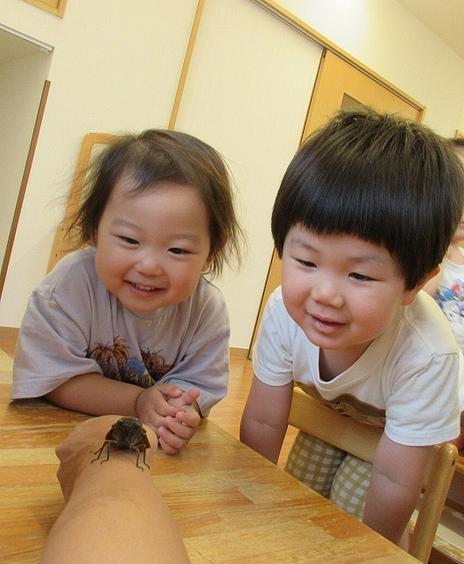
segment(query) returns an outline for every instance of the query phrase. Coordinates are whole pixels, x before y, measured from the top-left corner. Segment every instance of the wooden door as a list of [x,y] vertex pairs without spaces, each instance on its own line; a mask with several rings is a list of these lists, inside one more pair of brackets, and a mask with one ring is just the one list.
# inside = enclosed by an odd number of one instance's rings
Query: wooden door
[[[421,121],[423,109],[419,104],[415,105],[398,91],[391,86],[383,83],[378,79],[370,76],[331,51],[325,51],[321,62],[302,135],[301,142],[311,133],[321,126],[336,112],[341,109],[348,110],[357,110],[368,107],[384,112],[395,113],[407,118],[417,121]],[[248,353],[250,358],[257,335],[265,306],[270,295],[280,283],[281,273],[280,259],[274,250],[271,261]]]

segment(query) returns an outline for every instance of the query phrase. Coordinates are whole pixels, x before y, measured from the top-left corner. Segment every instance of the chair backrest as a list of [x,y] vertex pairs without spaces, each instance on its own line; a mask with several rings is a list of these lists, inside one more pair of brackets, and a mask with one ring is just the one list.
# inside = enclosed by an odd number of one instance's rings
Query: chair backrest
[[94,156],[101,148],[117,139],[115,134],[95,132],[86,134],[82,141],[73,180],[68,195],[67,204],[63,220],[57,228],[52,246],[48,265],[47,272],[51,271],[58,261],[72,250],[76,248],[76,244],[70,235],[69,230],[75,214],[80,204],[82,197],[86,179],[88,168]]
[[[377,445],[383,430],[363,423],[335,411],[309,396],[299,388],[294,386],[293,395],[289,424],[323,441],[349,453],[358,458],[372,463]],[[423,493],[412,535],[409,553],[422,562],[428,562],[437,527],[439,522],[453,474],[458,453],[454,445],[447,443],[440,446],[434,447],[434,452],[428,464],[423,481]]]

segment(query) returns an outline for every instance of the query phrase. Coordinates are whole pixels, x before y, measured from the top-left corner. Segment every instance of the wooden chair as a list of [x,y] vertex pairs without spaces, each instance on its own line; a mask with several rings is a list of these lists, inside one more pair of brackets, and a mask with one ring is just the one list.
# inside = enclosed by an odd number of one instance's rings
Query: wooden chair
[[80,149],[73,181],[70,188],[64,217],[56,231],[50,255],[47,272],[51,271],[58,261],[72,250],[76,248],[76,243],[69,234],[69,229],[82,198],[82,194],[86,179],[88,168],[96,152],[103,147],[117,139],[115,134],[95,132],[86,134],[83,139]]
[[[360,422],[337,412],[309,396],[298,387],[294,387],[289,424],[321,440],[345,451],[361,459],[372,463],[376,447],[382,433],[382,430]],[[427,467],[423,483],[423,492],[421,499],[416,522],[413,529],[409,553],[423,563],[428,561],[436,531],[454,472],[456,460],[458,454],[455,446],[447,443],[434,448],[434,453]]]

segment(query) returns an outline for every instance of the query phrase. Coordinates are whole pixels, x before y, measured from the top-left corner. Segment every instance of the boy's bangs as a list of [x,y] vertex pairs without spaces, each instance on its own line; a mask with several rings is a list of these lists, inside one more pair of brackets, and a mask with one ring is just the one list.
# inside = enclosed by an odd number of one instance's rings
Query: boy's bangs
[[379,201],[379,196],[375,192],[359,185],[328,185],[324,187],[319,184],[318,189],[314,191],[306,184],[294,200],[293,217],[306,228],[321,234],[343,234],[352,235],[379,244],[385,244],[386,240],[390,239],[389,234],[392,225],[398,225],[389,206],[385,202]]

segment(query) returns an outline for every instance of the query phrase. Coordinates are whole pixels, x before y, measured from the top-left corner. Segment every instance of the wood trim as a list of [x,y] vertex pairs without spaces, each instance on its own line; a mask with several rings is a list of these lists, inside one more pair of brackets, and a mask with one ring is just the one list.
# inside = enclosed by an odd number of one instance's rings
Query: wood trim
[[35,6],[55,15],[61,18],[63,18],[66,6],[67,0],[25,0],[29,3],[35,5]]
[[237,358],[245,358],[247,357],[248,349],[240,347],[231,347],[229,348],[230,356]]
[[190,35],[186,50],[174,101],[168,126],[168,129],[172,130],[175,129],[177,117],[188,73],[193,52],[205,2],[205,0],[198,0],[194,18]]
[[273,0],[251,0],[253,1],[304,35],[310,38],[324,48],[334,53],[365,74],[370,78],[377,82],[414,107],[419,111],[424,112],[425,106],[401,90],[345,51],[332,42],[302,20],[298,18],[279,4]]
[[16,341],[18,336],[19,330],[19,328],[12,327],[8,327],[0,326],[0,340],[7,340]]
[[21,182],[9,235],[0,272],[0,297],[2,294],[8,267],[12,252],[13,245],[19,221],[21,211],[29,178],[33,160],[38,140],[41,125],[51,83],[50,81],[45,80],[38,109],[30,144]]

